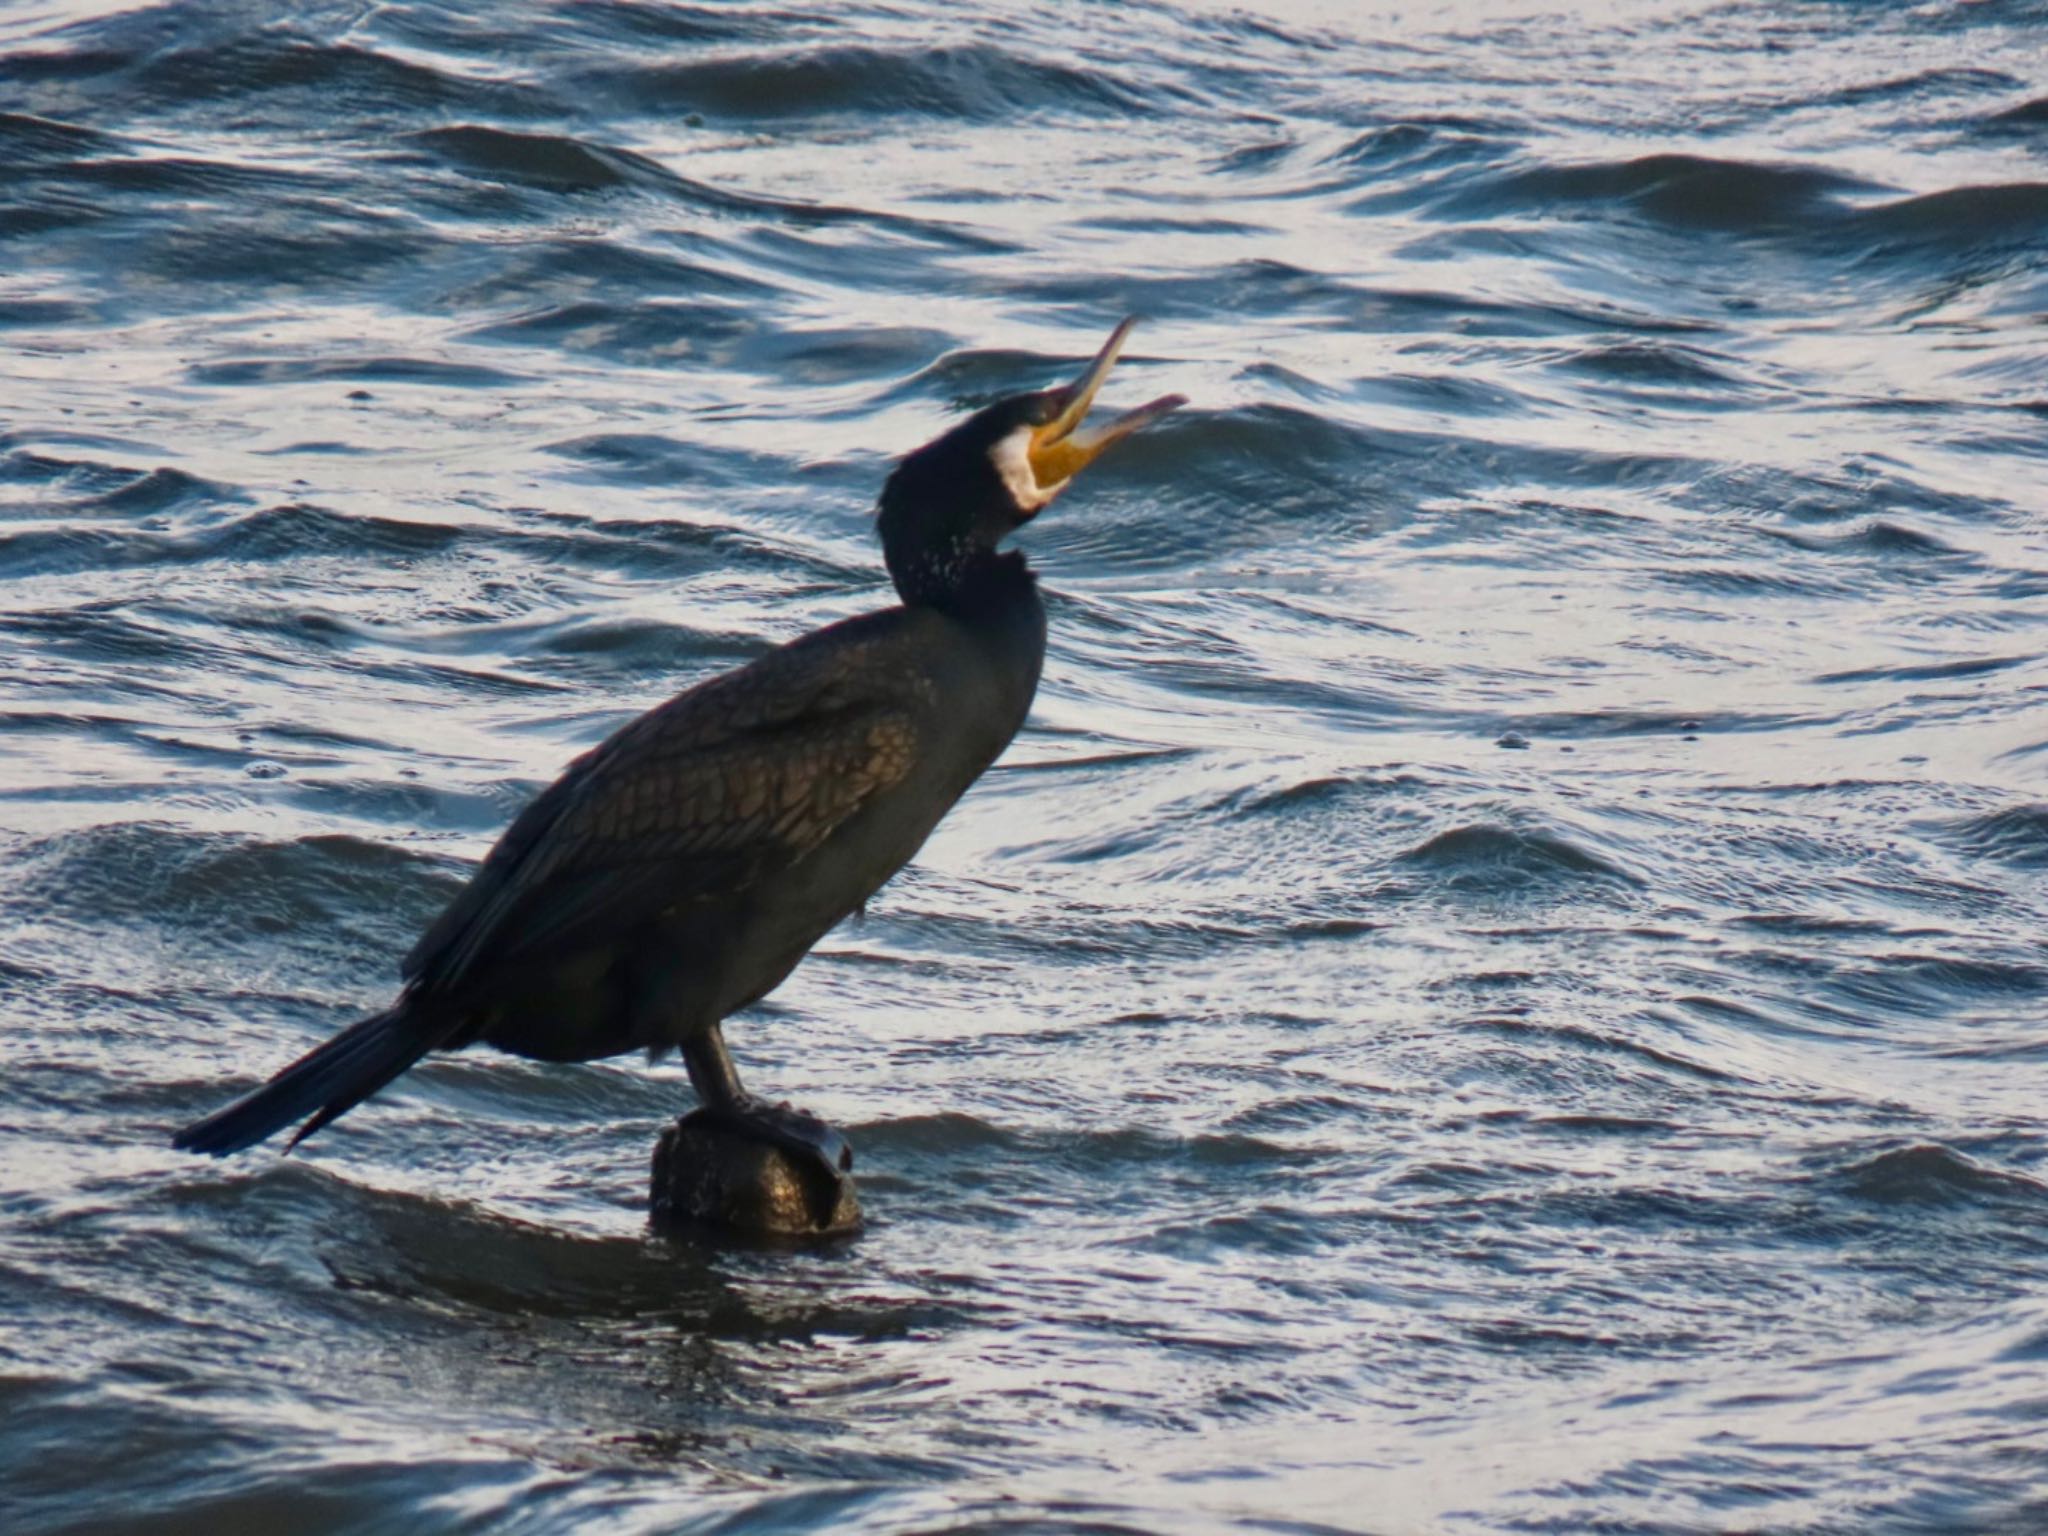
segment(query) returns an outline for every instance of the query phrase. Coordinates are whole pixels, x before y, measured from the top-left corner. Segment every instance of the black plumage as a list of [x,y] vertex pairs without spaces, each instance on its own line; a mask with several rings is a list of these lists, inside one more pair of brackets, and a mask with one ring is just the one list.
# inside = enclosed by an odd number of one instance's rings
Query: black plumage
[[720,1021],[777,986],[813,944],[907,862],[947,810],[1014,737],[1032,701],[1044,653],[1045,612],[1023,557],[997,549],[1099,452],[1183,402],[1168,396],[1089,434],[1077,429],[1132,324],[1126,320],[1076,385],[1007,399],[973,416],[901,462],[883,489],[877,523],[901,605],[829,626],[701,683],[632,721],[576,761],[514,821],[473,878],[402,962],[403,991],[392,1007],[346,1029],[241,1100],[179,1131],[175,1146],[215,1154],[237,1152],[302,1119],[296,1143],[376,1092],[426,1054],[482,1041],[531,1058],[576,1062],[639,1049],[680,1048],[704,1105],[736,1128],[844,1168],[850,1154],[822,1121],[747,1096],[725,1050]]

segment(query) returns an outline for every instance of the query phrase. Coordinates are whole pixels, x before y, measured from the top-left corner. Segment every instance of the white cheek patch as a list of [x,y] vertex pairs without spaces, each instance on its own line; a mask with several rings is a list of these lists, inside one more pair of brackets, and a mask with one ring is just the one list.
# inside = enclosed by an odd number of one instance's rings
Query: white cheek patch
[[1043,488],[1037,482],[1030,464],[1028,450],[1033,428],[1027,425],[1016,428],[997,442],[991,450],[991,458],[1003,482],[1021,511],[1034,514],[1048,504],[1067,484],[1064,480]]

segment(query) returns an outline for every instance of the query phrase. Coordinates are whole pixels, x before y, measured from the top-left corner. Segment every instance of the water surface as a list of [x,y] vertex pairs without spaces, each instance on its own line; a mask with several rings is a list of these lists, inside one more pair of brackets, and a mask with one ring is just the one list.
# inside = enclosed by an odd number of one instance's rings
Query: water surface
[[[27,4],[0,26],[0,1500],[8,1530],[2033,1532],[2048,1509],[2048,15],[2038,5],[1542,5],[874,4]],[[1051,595],[1053,646],[1032,724],[907,871],[731,1035],[750,1081],[849,1128],[872,1226],[855,1245],[814,1255],[728,1252],[646,1233],[648,1149],[689,1092],[676,1066],[437,1060],[296,1155],[202,1164],[165,1137],[389,995],[395,961],[531,792],[633,711],[805,629],[886,602],[870,507],[890,460],[978,402],[1062,378],[1126,312],[1147,317],[1110,396],[1196,402],[1094,472],[1025,536]]]

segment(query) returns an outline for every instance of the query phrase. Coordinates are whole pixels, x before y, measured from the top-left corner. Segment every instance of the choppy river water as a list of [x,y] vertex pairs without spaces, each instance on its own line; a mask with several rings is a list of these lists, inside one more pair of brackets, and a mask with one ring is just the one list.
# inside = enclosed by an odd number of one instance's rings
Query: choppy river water
[[[85,3],[15,0],[0,16],[0,1519],[8,1531],[2033,1532],[2048,1526],[2048,15],[2040,4],[1149,4]],[[650,1144],[689,1093],[675,1065],[541,1066],[482,1053],[430,1063],[298,1154],[209,1163],[168,1151],[166,1134],[388,996],[397,958],[527,796],[621,719],[774,641],[887,601],[869,510],[888,463],[973,403],[1064,377],[1122,314],[1147,317],[1109,403],[1183,390],[1195,404],[1096,470],[1024,538],[1051,592],[1052,649],[1034,721],[908,872],[730,1035],[751,1081],[848,1127],[872,1226],[839,1251],[763,1255],[651,1237],[642,1210]]]

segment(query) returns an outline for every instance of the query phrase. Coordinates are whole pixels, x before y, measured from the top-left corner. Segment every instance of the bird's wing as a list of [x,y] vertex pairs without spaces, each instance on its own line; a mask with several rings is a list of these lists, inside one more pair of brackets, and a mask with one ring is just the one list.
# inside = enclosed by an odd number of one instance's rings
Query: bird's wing
[[845,646],[799,654],[791,647],[701,685],[640,717],[580,759],[515,820],[473,880],[408,955],[401,970],[409,984],[439,990],[458,985],[484,957],[501,947],[524,958],[573,950],[588,936],[614,931],[650,910],[737,894],[767,874],[796,863],[871,799],[905,778],[917,756],[923,681],[898,669],[863,665],[857,649]]

